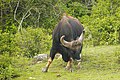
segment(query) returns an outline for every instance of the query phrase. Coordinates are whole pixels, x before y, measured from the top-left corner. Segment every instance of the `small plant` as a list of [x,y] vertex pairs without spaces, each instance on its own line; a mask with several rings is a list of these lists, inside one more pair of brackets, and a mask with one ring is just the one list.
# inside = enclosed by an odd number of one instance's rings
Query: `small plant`
[[0,55],[0,80],[9,80],[14,77],[16,76],[20,76],[19,75],[16,68],[15,69],[13,65],[13,61],[12,57],[11,57],[7,54],[3,55]]

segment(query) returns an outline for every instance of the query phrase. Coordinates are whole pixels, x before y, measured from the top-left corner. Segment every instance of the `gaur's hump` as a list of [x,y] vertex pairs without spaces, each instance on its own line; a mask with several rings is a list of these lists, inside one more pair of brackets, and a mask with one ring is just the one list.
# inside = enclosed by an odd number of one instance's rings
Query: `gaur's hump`
[[69,18],[68,19],[67,15],[63,15],[62,20],[61,18],[61,22],[67,22]]
[[78,19],[71,16],[68,16],[68,15],[64,13],[62,18],[60,22],[63,22],[61,23],[65,22],[69,22],[69,20],[71,20],[78,23],[79,25],[80,23]]

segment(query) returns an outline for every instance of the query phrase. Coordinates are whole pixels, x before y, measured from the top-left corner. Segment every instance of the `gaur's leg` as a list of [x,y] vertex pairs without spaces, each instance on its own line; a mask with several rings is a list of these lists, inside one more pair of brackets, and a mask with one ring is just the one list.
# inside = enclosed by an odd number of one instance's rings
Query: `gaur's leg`
[[67,66],[65,67],[67,70],[71,70],[72,73],[72,59],[71,57],[67,63]]
[[77,68],[80,69],[81,60],[77,61],[78,63]]
[[[72,58],[70,57],[70,54],[68,54],[69,53],[69,51],[67,51],[67,49],[63,47],[62,47],[62,50],[60,52],[62,54],[62,58],[64,61],[67,62],[67,64],[65,68],[66,70],[69,70],[72,71]],[[62,51],[62,50],[64,50]],[[64,51],[64,52],[63,52]]]
[[80,59],[76,61],[78,62],[78,66],[77,64],[78,69],[80,69],[81,60],[81,52],[80,55]]
[[81,59],[82,55],[81,54],[83,46],[83,43],[81,47],[79,54],[80,53],[79,57],[81,58],[78,60],[77,59],[78,65],[78,67],[77,65],[78,69],[80,69]]
[[56,52],[56,49],[55,51],[52,47],[50,53],[50,58],[49,58],[47,63],[45,67],[45,68],[42,69],[42,72],[47,72],[49,67],[53,60],[55,56]]

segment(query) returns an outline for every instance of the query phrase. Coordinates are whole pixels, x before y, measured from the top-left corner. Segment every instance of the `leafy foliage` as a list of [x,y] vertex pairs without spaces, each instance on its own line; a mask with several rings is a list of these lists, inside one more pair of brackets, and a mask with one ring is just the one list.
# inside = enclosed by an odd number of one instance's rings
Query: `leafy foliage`
[[98,0],[98,1],[94,6],[93,4],[92,11],[91,10],[92,14],[89,16],[83,16],[82,19],[83,17],[83,22],[87,29],[88,35],[87,33],[88,39],[90,35],[91,37],[93,46],[94,45],[101,45],[116,44],[120,43],[119,36],[120,38],[119,30],[120,32],[120,23],[118,17],[115,15],[117,14],[119,10],[117,11],[116,12],[116,7],[119,7],[115,5],[119,5],[120,4],[115,2],[117,1],[112,1],[108,0],[106,1]]
[[7,80],[5,79],[10,80],[12,78],[19,76],[19,66],[18,68],[16,67],[23,63],[19,63],[19,65],[16,61],[16,59],[23,56],[25,57],[25,56],[29,57],[29,58],[34,56],[35,55],[40,54],[46,52],[50,49],[51,45],[51,36],[49,36],[49,35],[45,29],[40,28],[36,28],[34,29],[29,27],[25,29],[24,29],[22,33],[17,32],[18,33],[14,33],[14,31],[16,31],[16,29],[14,25],[12,26],[11,26],[5,30],[7,32],[2,32],[1,30],[0,35],[0,73],[1,71],[0,75],[0,79],[3,80]]
[[14,59],[7,54],[4,55],[0,55],[0,79],[3,80],[9,80],[13,78],[14,77],[15,77],[19,76],[19,72],[18,71],[16,67],[15,69],[15,65],[14,67],[13,62],[16,62],[12,60]]
[[14,42],[16,46],[17,44],[17,50],[16,48],[17,55],[21,55],[31,57],[35,56],[34,55],[43,53],[49,50],[51,46],[51,36],[48,35],[45,29],[38,28],[34,29],[29,27],[29,29],[28,27],[25,31],[24,29],[21,35],[21,33],[17,33],[15,36]]
[[15,53],[16,47],[15,42],[14,44],[15,35],[17,31],[17,29],[15,25],[10,25],[12,26],[6,26],[6,29],[4,29],[4,33],[1,29],[0,34],[0,54],[7,54],[11,56],[16,55]]

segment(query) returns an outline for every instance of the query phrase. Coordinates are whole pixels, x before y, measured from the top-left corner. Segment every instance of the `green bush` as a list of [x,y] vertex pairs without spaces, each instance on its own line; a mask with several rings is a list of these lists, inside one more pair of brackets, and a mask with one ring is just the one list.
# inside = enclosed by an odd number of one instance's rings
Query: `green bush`
[[[88,42],[89,44],[93,43],[91,44],[95,46],[100,45],[104,45],[119,44],[120,42],[120,19],[119,21],[120,14],[119,16],[120,8],[115,6],[119,4],[119,3],[115,1],[112,2],[109,0],[106,1],[98,0],[98,3],[97,3],[92,6],[91,14],[89,17],[88,15],[82,16],[83,17],[79,20],[83,23],[86,30],[86,33],[85,40],[88,40],[85,42]],[[110,7],[111,6],[113,7]]]
[[13,55],[15,45],[12,43],[14,38],[14,34],[11,34],[7,32],[2,33],[1,31],[0,34],[0,54],[3,54],[7,52],[7,54],[12,55]]
[[30,58],[18,56],[13,56],[15,57],[11,56],[13,57],[10,56],[6,53],[2,54],[4,55],[0,55],[0,80],[12,80],[13,78],[20,77],[22,75],[21,72],[25,72],[23,71],[27,70],[28,67],[31,63],[32,65],[32,62]]
[[19,32],[15,34],[14,44],[16,45],[16,51],[14,51],[18,54],[16,55],[19,55],[25,56],[32,57],[37,54],[40,54],[46,52],[50,49],[51,45],[51,37],[47,32],[47,31],[41,28],[34,28],[34,29],[30,27],[26,28],[28,29],[23,29],[22,33],[19,33]]
[[11,57],[7,54],[3,55],[0,55],[0,80],[10,80],[11,78],[19,76],[19,71],[18,73],[17,67],[16,69],[13,65],[13,58]]
[[[51,45],[51,36],[46,32],[48,31],[42,28],[33,28],[29,27],[25,29],[20,33],[21,32],[17,32],[13,33],[15,29],[14,30],[12,25],[11,27],[6,28],[6,31],[2,32],[4,31],[0,30],[0,80],[9,80],[15,77],[20,76],[19,73],[24,69],[24,65],[26,65],[26,64],[25,60],[21,59],[22,56],[32,57],[37,54],[40,54],[46,52],[50,49]],[[49,31],[50,33],[50,30]]]
[[51,37],[47,31],[48,30],[46,30],[42,28],[33,28],[29,27],[25,29],[24,28],[22,32],[16,32],[15,33],[16,29],[14,25],[7,27],[5,31],[6,32],[2,32],[2,29],[0,32],[0,54],[7,54],[11,56],[25,56],[32,57],[36,54],[40,54],[46,52],[50,49],[51,45]]

